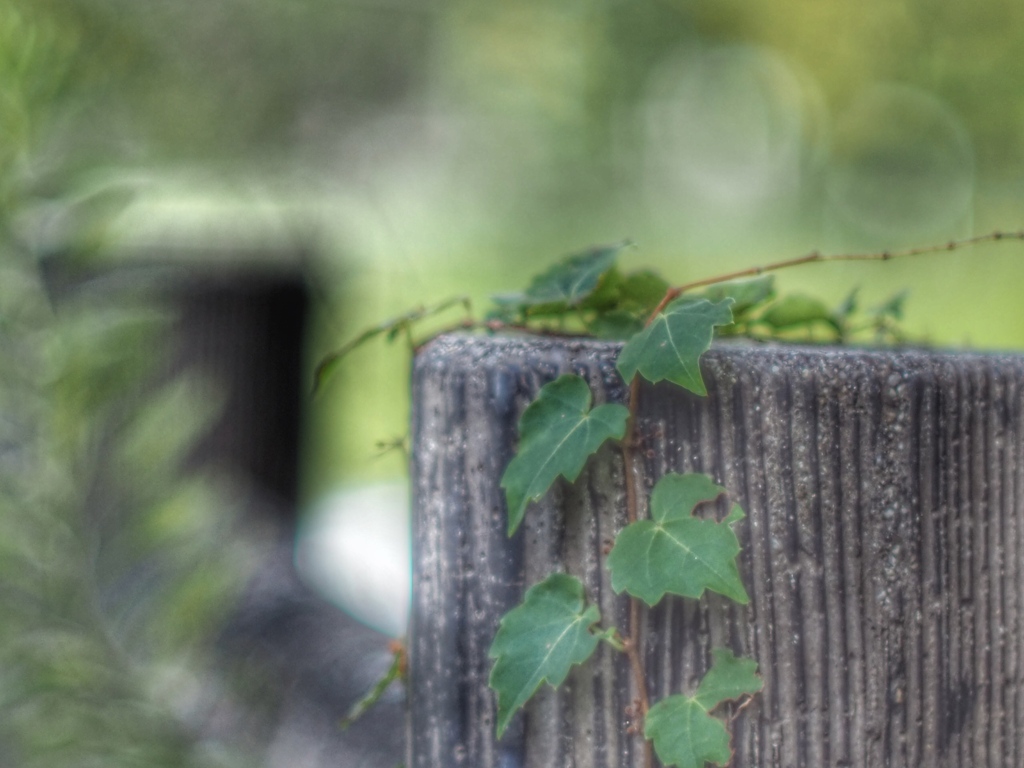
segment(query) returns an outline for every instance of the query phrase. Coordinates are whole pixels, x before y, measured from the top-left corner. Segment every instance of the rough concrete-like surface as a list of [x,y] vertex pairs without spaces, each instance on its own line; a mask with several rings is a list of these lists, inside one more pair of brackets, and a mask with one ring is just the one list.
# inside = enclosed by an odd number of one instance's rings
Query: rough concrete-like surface
[[[716,347],[702,365],[710,396],[703,399],[665,385],[643,389],[639,434],[648,490],[664,472],[702,471],[727,487],[749,516],[736,527],[743,546],[740,568],[752,602],[743,608],[712,595],[698,602],[669,599],[643,615],[645,659],[653,698],[693,690],[710,662],[710,648],[725,645],[760,661],[765,690],[734,722],[735,768],[1019,767],[1024,764],[1024,357],[1004,355],[737,345]],[[543,384],[570,370],[588,378],[597,402],[624,401],[627,392],[612,364],[619,347],[609,342],[453,336],[439,338],[419,352],[414,373],[414,591],[410,646],[410,766],[595,766],[638,766],[641,752],[625,734],[623,710],[631,700],[625,658],[605,647],[558,692],[546,687],[515,720],[501,743],[494,741],[495,708],[486,653],[503,613],[518,602],[525,588],[557,569],[581,576],[606,625],[628,626],[626,601],[612,593],[601,547],[625,519],[622,456],[606,445],[573,487],[560,481],[544,500],[528,509],[524,525],[512,540],[505,538],[505,504],[498,481],[514,449],[518,416]]]

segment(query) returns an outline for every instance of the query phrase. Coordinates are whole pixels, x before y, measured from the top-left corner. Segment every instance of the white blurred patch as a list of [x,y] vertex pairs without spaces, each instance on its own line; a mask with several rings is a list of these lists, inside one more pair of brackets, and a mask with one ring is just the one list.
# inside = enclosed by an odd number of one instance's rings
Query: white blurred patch
[[296,567],[305,582],[361,621],[392,637],[404,636],[408,619],[411,577],[408,486],[403,481],[344,489],[325,498],[308,511],[300,529],[296,546]]
[[642,115],[646,148],[646,183],[650,205],[670,218],[704,221],[709,217],[737,220],[756,215],[798,192],[806,129],[805,118],[811,94],[786,62],[771,50],[749,46],[734,45],[703,49],[689,49],[665,62],[652,76]]

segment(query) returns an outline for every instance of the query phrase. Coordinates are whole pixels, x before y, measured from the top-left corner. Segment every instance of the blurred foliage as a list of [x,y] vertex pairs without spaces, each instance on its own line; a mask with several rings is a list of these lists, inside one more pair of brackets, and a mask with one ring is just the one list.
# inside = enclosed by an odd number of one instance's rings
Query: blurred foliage
[[70,187],[77,168],[47,153],[53,133],[66,114],[63,96],[96,74],[77,66],[83,38],[78,18],[63,5],[36,1],[0,4],[0,648],[0,764],[20,768],[74,766],[227,766],[251,763],[222,731],[236,706],[214,669],[213,643],[250,568],[251,546],[236,530],[232,497],[209,478],[184,472],[184,457],[215,415],[217,398],[191,378],[168,379],[165,373],[169,316],[144,304],[117,303],[104,296],[55,299],[43,277],[30,221]]
[[227,702],[213,681],[211,646],[247,570],[248,547],[235,526],[231,499],[204,477],[184,475],[183,464],[189,448],[213,415],[200,404],[217,402],[187,378],[161,383],[154,370],[160,339],[166,338],[166,318],[146,309],[96,304],[64,304],[55,312],[32,270],[7,266],[0,282],[0,356],[5,360],[0,388],[0,548],[0,760],[4,765],[31,766],[233,765],[210,720]]
[[[483,4],[469,0],[300,0],[211,0],[200,5],[163,0],[0,0],[12,61],[32,61],[34,87],[20,76],[3,75],[4,106],[6,122],[31,113],[39,140],[29,162],[3,144],[4,184],[27,184],[47,202],[29,218],[52,240],[64,238],[69,217],[78,238],[96,217],[129,203],[118,218],[120,242],[164,245],[165,238],[209,238],[194,211],[222,220],[237,242],[306,238],[321,250],[320,291],[342,309],[337,317],[322,316],[310,359],[317,359],[359,328],[465,292],[476,301],[517,286],[551,260],[591,244],[631,237],[643,251],[637,259],[680,281],[805,252],[896,248],[1020,225],[1024,170],[1024,8],[1011,0],[958,4],[933,0],[665,0],[579,4],[540,0]],[[869,304],[908,287],[915,296],[906,331],[944,344],[1024,345],[1024,319],[1013,312],[1013,286],[1024,278],[1023,248],[1005,244],[996,254],[952,256],[935,269],[899,264],[884,269],[831,267],[785,277],[786,288],[817,294],[831,307],[858,284]],[[372,349],[359,351],[315,410],[309,475],[317,491],[345,476],[395,475],[398,461],[369,462],[375,440],[406,428],[406,368]],[[970,310],[972,302],[1006,308],[1007,321],[994,325]],[[250,210],[249,219],[233,219],[214,204],[220,197]],[[89,248],[109,247],[93,236]]]
[[[571,4],[554,0],[292,0],[145,0],[0,0],[0,625],[0,766],[224,765],[236,758],[217,730],[226,720],[215,677],[205,678],[210,631],[244,572],[245,551],[231,558],[231,500],[206,479],[179,473],[181,458],[210,415],[197,405],[211,400],[196,381],[163,382],[153,368],[167,318],[145,307],[76,302],[55,308],[39,277],[39,258],[54,249],[107,258],[209,235],[195,221],[229,217],[227,241],[279,244],[284,237],[312,240],[321,250],[319,290],[339,311],[320,310],[311,361],[360,328],[465,293],[480,307],[489,295],[517,288],[555,258],[594,243],[634,238],[642,252],[634,259],[678,282],[810,251],[895,247],[1021,225],[1024,195],[1024,5],[1008,0],[956,4],[934,0],[665,0]],[[1024,248],[1008,244],[995,251],[873,267],[839,265],[786,276],[784,290],[809,292],[835,307],[859,284],[864,307],[909,287],[913,311],[902,325],[909,335],[947,344],[1024,347],[1015,286],[1024,280]],[[404,353],[383,354],[372,344],[353,351],[311,411],[314,430],[307,469],[313,494],[345,477],[392,476],[404,470],[398,452],[373,460],[375,441],[407,429],[407,371]],[[452,321],[444,318],[416,327],[424,335]]]

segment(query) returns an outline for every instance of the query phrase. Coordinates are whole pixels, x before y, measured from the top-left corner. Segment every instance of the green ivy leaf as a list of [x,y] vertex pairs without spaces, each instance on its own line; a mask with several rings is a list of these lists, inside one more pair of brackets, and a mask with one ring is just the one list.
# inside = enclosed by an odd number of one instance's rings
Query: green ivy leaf
[[622,306],[634,308],[648,314],[657,306],[670,288],[669,282],[656,273],[647,269],[631,273],[624,278],[620,288],[620,302]]
[[650,709],[645,719],[644,730],[645,737],[653,742],[658,758],[664,765],[682,768],[704,768],[707,762],[724,767],[732,758],[729,734],[723,722],[708,713],[724,701],[759,692],[764,684],[756,673],[757,664],[754,660],[735,657],[729,649],[714,649],[714,665],[704,677],[694,697],[678,695],[665,698]]
[[871,311],[872,316],[879,319],[889,317],[895,320],[902,320],[904,312],[904,304],[909,294],[909,290],[904,290],[895,294],[882,304]]
[[501,738],[515,712],[528,701],[545,680],[556,688],[564,681],[572,666],[587,661],[600,640],[589,628],[601,620],[597,606],[586,606],[583,583],[570,575],[556,573],[528,590],[522,603],[504,616],[488,654],[494,661],[488,684],[496,692],[498,701],[497,736]]
[[595,289],[579,303],[578,308],[584,310],[593,310],[599,313],[613,310],[619,307],[621,300],[621,289],[625,278],[617,268],[613,267],[601,276]]
[[614,267],[617,256],[630,242],[626,241],[612,245],[599,247],[567,257],[543,273],[534,278],[524,294],[525,305],[563,304],[569,307],[576,306],[597,289],[602,276]]
[[650,709],[645,719],[644,736],[652,742],[661,764],[668,766],[674,765],[680,768],[703,768],[709,762],[722,766],[728,764],[732,756],[729,734],[722,721],[712,716],[693,699],[678,694],[661,700]]
[[734,317],[738,317],[758,305],[770,299],[775,295],[774,284],[774,277],[770,274],[755,279],[724,282],[711,285],[701,293],[701,297],[713,302],[729,298],[733,300],[732,310]]
[[757,662],[753,659],[736,657],[728,648],[715,648],[713,652],[713,665],[700,684],[694,698],[701,706],[710,711],[724,701],[736,699],[744,695],[757,693],[763,688],[763,681],[757,675]]
[[566,374],[543,387],[534,401],[526,408],[519,422],[520,438],[518,453],[509,464],[501,480],[501,487],[505,490],[509,519],[508,531],[511,536],[522,520],[527,504],[542,497],[560,474],[571,482],[577,478],[588,458],[609,438],[622,439],[630,412],[626,407],[616,404],[603,404],[591,410],[592,395],[586,381],[574,374]]
[[638,372],[651,382],[667,379],[699,395],[706,395],[706,389],[699,370],[699,357],[710,347],[714,327],[732,323],[731,298],[714,303],[701,299],[695,301],[681,297],[670,303],[648,326],[629,341],[618,357],[617,368],[626,381],[630,382]]
[[626,341],[644,328],[644,318],[634,313],[623,310],[613,310],[600,314],[586,326],[588,331],[598,338],[607,340]]
[[834,311],[833,316],[842,320],[848,320],[857,312],[858,302],[859,287],[855,287]]
[[698,599],[707,588],[742,604],[748,603],[749,599],[739,575],[736,559],[740,546],[731,525],[743,517],[743,512],[736,504],[727,518],[720,523],[695,517],[692,513],[698,504],[715,500],[726,491],[704,475],[696,474],[667,474],[656,485],[651,496],[651,519],[632,522],[619,534],[607,560],[612,576],[612,586],[616,592],[626,591],[653,606],[667,593]]
[[596,315],[586,323],[587,330],[597,338],[625,341],[644,329],[645,320],[661,300],[670,287],[667,281],[651,271],[640,271],[624,276],[613,269],[602,280],[600,287],[580,307],[585,310],[596,310]]
[[801,294],[792,294],[771,305],[758,319],[776,329],[787,329],[799,326],[808,326],[816,322],[822,322],[840,331],[832,313],[825,304],[817,299]]

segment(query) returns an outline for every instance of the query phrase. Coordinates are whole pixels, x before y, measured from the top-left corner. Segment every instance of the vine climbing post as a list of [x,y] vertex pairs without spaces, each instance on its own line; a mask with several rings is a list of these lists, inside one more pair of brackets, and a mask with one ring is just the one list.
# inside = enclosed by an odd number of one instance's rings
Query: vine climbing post
[[[733,523],[739,543],[738,574],[750,602],[719,596],[656,599],[645,584],[632,587],[658,605],[642,616],[652,700],[683,694],[694,703],[649,711],[646,727],[666,739],[676,732],[663,723],[695,715],[722,690],[722,678],[703,684],[719,656],[742,679],[744,656],[756,663],[765,691],[737,699],[726,761],[732,768],[777,768],[845,762],[854,768],[891,764],[1004,767],[1001,756],[978,747],[993,738],[1011,755],[1024,753],[1024,723],[992,703],[1024,695],[1024,685],[1007,675],[975,679],[972,670],[1007,668],[1016,652],[997,638],[1024,637],[1024,616],[993,610],[992,594],[1009,604],[1023,599],[1024,561],[1017,550],[1024,512],[1014,474],[1024,440],[1024,358],[1012,356],[731,344],[703,355],[704,398],[674,387],[645,387],[641,417],[644,472],[651,482],[700,471],[712,476],[747,515]],[[497,738],[498,701],[488,684],[495,661],[489,654],[502,617],[522,604],[524,592],[556,572],[572,576],[583,585],[579,616],[594,606],[602,619],[586,629],[627,628],[629,601],[606,567],[606,536],[627,527],[624,465],[613,443],[605,443],[571,485],[562,481],[530,507],[510,539],[500,479],[516,449],[520,416],[544,384],[572,371],[588,381],[595,404],[628,403],[628,390],[614,368],[622,345],[611,342],[455,335],[436,339],[416,358],[414,448],[415,580],[410,651],[411,765],[539,766],[588,763],[606,768],[644,765],[639,740],[628,734],[625,713],[634,696],[629,658],[599,638],[587,663],[572,666],[558,689],[543,682]],[[651,500],[661,514],[672,507],[667,498]],[[955,728],[948,725],[950,711],[961,712]]]
[[[636,425],[638,416],[640,379],[635,378],[629,386],[628,405],[630,416],[622,443],[627,519],[628,524],[637,522],[640,514],[639,503],[639,491],[643,486],[642,474],[635,458],[637,443]],[[641,728],[651,706],[646,681],[646,673],[642,657],[641,606],[639,599],[632,596],[629,600],[629,622],[627,651],[637,692],[636,717]],[[652,762],[652,751],[649,743],[644,739],[643,746],[644,753],[643,762],[644,768],[649,768]],[[633,729],[638,737],[642,730],[634,725]]]
[[[979,624],[958,629],[957,589],[934,585],[909,626],[900,612],[924,601],[931,574],[956,571],[978,546],[960,547],[955,535],[979,510],[957,488],[992,487],[999,522],[987,518],[987,559],[1019,562],[1002,532],[1024,529],[1013,488],[1000,484],[1016,454],[1004,448],[1024,440],[1024,410],[1010,405],[1024,374],[1022,358],[769,345],[710,349],[714,334],[776,341],[798,335],[844,342],[865,333],[899,343],[904,293],[864,312],[854,290],[835,310],[806,295],[776,298],[772,273],[791,267],[833,261],[877,261],[949,251],[987,241],[1024,239],[1024,233],[993,233],[936,246],[867,254],[807,255],[674,286],[649,272],[622,273],[615,263],[624,243],[575,254],[534,279],[524,293],[504,297],[481,325],[467,319],[460,327],[532,331],[532,338],[446,336],[418,350],[414,379],[414,480],[417,586],[410,641],[411,755],[420,764],[545,765],[575,762],[605,766],[668,766],[690,768],[840,763],[864,768],[903,759],[937,765],[958,764],[989,765],[973,752],[981,730],[965,740],[935,725],[949,694],[928,684],[936,637],[976,640]],[[1000,413],[993,440],[965,441],[959,426],[988,420]],[[985,594],[1013,592],[1020,580],[995,584],[987,567],[971,581]],[[371,329],[370,335],[410,331],[420,312]],[[956,526],[935,519],[934,499],[954,499]],[[573,325],[625,344],[564,338]],[[974,702],[982,731],[989,733],[993,714]],[[1002,636],[1005,618],[1001,613],[985,631]],[[962,377],[986,384],[965,394]],[[836,713],[867,713],[852,721]]]

